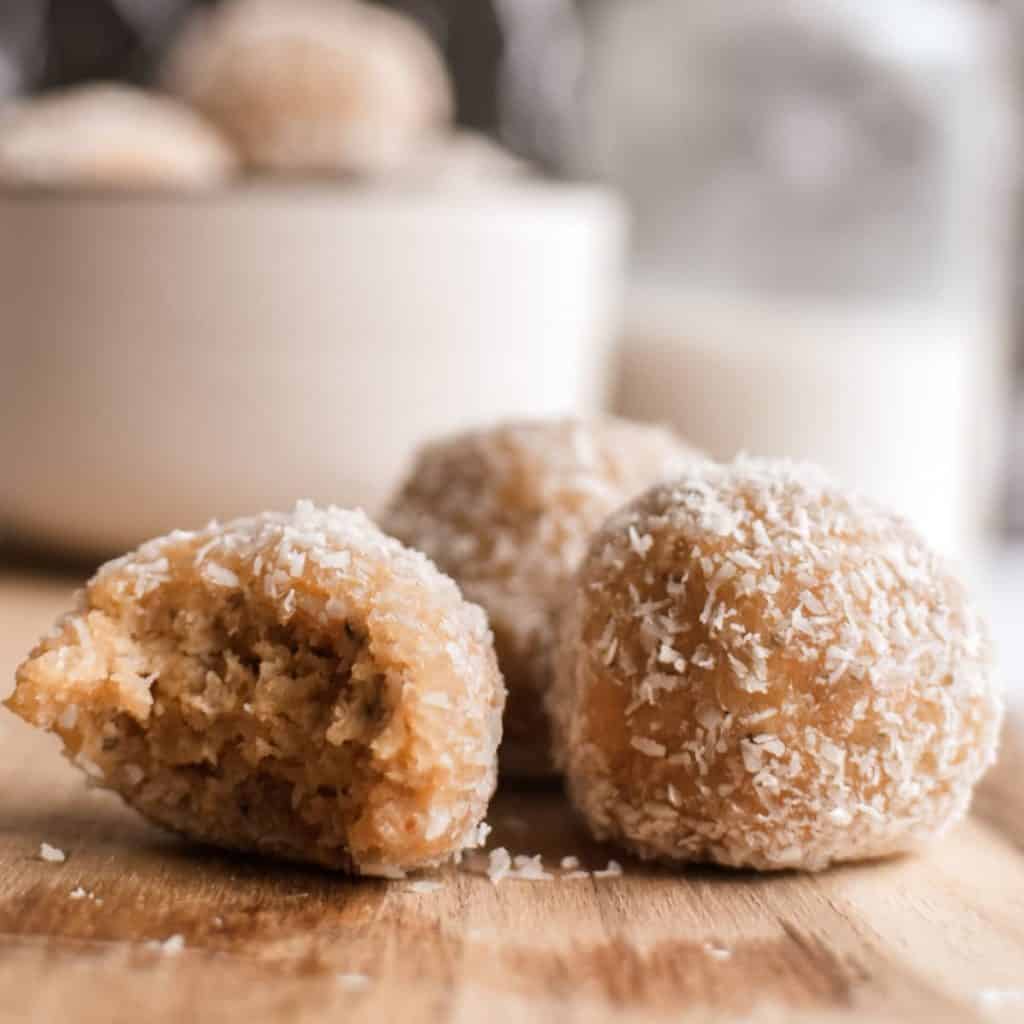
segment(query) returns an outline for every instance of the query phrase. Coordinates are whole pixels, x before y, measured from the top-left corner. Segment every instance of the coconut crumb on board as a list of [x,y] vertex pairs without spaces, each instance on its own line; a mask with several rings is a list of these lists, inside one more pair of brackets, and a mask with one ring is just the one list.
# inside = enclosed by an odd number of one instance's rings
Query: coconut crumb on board
[[500,847],[488,853],[487,875],[493,885],[497,885],[509,874],[512,864],[511,857],[505,847]]
[[568,880],[587,879],[591,878],[596,879],[617,878],[623,875],[623,868],[616,860],[609,860],[605,868],[590,870],[581,868],[579,859],[573,856],[563,857],[561,864],[564,873],[560,877]]
[[726,947],[716,942],[706,942],[704,945],[704,951],[711,959],[722,961],[732,958],[732,951]]
[[40,845],[38,857],[42,860],[49,863],[64,863],[68,857],[64,851],[43,841]]
[[530,881],[546,881],[551,880],[555,877],[544,869],[542,858],[541,854],[531,855],[520,854],[513,857],[514,868],[510,876],[519,880]]
[[533,855],[521,854],[511,855],[505,847],[499,847],[489,852],[485,873],[493,885],[497,885],[506,878],[521,881],[551,881],[556,877],[544,867],[542,855],[538,854]]
[[620,878],[624,873],[621,863],[610,859],[604,868],[589,870],[582,867],[579,857],[567,854],[559,859],[558,868],[549,868],[545,866],[542,854],[512,854],[504,847],[498,847],[488,852],[485,861],[482,853],[467,857],[464,863],[464,870],[477,875],[485,875],[495,886],[506,879],[518,881],[541,881]]
[[418,894],[429,894],[438,891],[444,887],[442,882],[434,880],[417,880],[411,882],[404,887],[403,892]]
[[368,975],[358,972],[345,972],[337,974],[337,981],[346,990],[352,992],[364,991],[370,984],[370,979]]
[[151,940],[145,943],[145,949],[161,953],[167,956],[176,956],[184,951],[186,943],[183,935],[179,934],[173,934],[165,940]]
[[97,906],[102,906],[104,902],[102,898],[96,896],[95,893],[89,891],[79,885],[69,892],[69,899],[77,901],[87,900],[92,902]]

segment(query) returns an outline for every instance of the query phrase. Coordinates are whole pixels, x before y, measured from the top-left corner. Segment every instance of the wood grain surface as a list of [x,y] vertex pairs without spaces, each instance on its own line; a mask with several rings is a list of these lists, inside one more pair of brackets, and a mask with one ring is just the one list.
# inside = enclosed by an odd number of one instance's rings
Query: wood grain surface
[[[468,865],[443,871],[436,889],[403,882],[357,881],[195,847],[145,825],[109,794],[92,789],[56,754],[56,742],[0,712],[0,1021],[167,1022],[211,1020],[291,1023],[342,1020],[495,1022],[516,1021],[588,1022],[1024,1021],[1024,730],[1014,721],[999,765],[985,781],[971,819],[923,856],[805,876],[690,870],[675,874],[641,865],[591,842],[580,832],[557,788],[501,792],[491,807],[492,844],[516,853],[540,854],[557,877],[562,856],[578,856],[584,868],[603,868],[611,856],[623,863],[623,876],[493,884]],[[8,574],[0,577],[0,697],[7,693],[14,664],[68,601],[71,583]],[[63,864],[40,858],[43,841],[67,853]]]

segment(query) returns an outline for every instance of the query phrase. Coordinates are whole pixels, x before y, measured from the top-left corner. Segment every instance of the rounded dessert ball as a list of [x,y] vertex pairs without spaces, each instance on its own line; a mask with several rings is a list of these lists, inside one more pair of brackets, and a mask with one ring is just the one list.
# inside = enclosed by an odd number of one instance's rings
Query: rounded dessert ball
[[613,510],[654,482],[675,475],[700,455],[662,428],[609,418],[590,421],[567,419],[514,422],[466,432],[425,446],[418,454],[409,475],[381,519],[384,529],[424,552],[457,581],[469,598],[487,611],[508,693],[501,770],[508,775],[550,775],[550,736],[542,700],[551,683],[558,618],[567,584],[585,552],[591,534]]
[[938,834],[964,814],[973,786],[994,757],[1002,709],[992,676],[985,630],[956,579],[905,521],[839,488],[812,467],[751,458],[726,466],[707,465],[651,490],[614,515],[595,537],[579,574],[558,653],[558,679],[550,699],[560,757],[574,802],[597,837],[619,841],[642,857],[767,869],[821,869],[834,862],[881,857],[910,849]]
[[43,187],[198,188],[218,185],[232,176],[237,164],[232,150],[220,134],[187,106],[173,99],[150,94],[129,86],[110,84],[93,84],[50,93],[16,104],[0,122],[0,183]]
[[363,514],[299,503],[290,515],[269,514],[160,538],[99,569],[77,604],[17,670],[17,689],[7,705],[26,720],[60,735],[66,753],[100,785],[114,790],[151,820],[202,841],[368,874],[389,874],[440,862],[483,839],[481,824],[494,785],[504,692],[484,614],[425,558],[382,534]]
[[458,130],[431,140],[416,150],[409,159],[384,178],[389,184],[427,191],[461,190],[520,182],[527,179],[531,173],[529,165],[483,134],[468,130]]
[[203,112],[231,138],[250,167],[268,171],[304,173],[376,173],[400,165],[422,142],[450,124],[452,113],[451,89],[441,58],[430,38],[407,16],[351,0],[230,0],[212,12],[195,15],[172,54],[167,73],[168,86]]

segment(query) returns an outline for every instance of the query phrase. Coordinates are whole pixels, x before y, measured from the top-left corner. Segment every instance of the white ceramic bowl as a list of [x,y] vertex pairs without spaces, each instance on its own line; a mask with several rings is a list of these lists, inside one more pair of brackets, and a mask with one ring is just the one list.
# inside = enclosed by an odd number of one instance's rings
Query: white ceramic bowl
[[203,196],[44,194],[0,195],[0,520],[34,541],[85,551],[115,550],[173,528],[290,504],[299,496],[374,509],[397,479],[414,445],[432,435],[500,417],[594,410],[604,404],[624,231],[621,209],[603,190],[587,188],[516,182],[461,194],[303,186],[249,186]]

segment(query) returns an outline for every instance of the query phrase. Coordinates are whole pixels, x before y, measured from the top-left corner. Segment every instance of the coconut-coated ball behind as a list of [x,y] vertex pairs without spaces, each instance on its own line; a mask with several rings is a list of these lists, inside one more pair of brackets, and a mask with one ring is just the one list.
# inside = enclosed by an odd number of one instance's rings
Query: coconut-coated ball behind
[[402,166],[451,122],[452,102],[450,83],[439,51],[415,21],[403,14],[356,0],[228,0],[213,11],[194,14],[170,56],[166,73],[167,85],[212,120],[232,140],[249,167],[268,172],[299,174],[374,174]]
[[551,774],[550,738],[542,701],[551,684],[558,615],[568,583],[586,549],[591,535],[612,511],[655,481],[672,477],[700,456],[666,429],[612,418],[596,419],[542,419],[501,423],[435,441],[421,449],[405,482],[381,518],[384,529],[425,553],[456,580],[467,596],[487,611],[508,693],[500,769],[506,775],[535,776]]
[[670,483],[656,486],[613,516],[592,541],[563,624],[557,682],[551,697],[558,752],[573,800],[597,837],[619,841],[643,857],[767,869],[821,869],[834,862],[880,857],[915,848],[963,816],[974,785],[994,757],[1001,715],[984,628],[959,583],[905,521],[839,488],[813,467],[750,458],[727,466],[706,464]]

